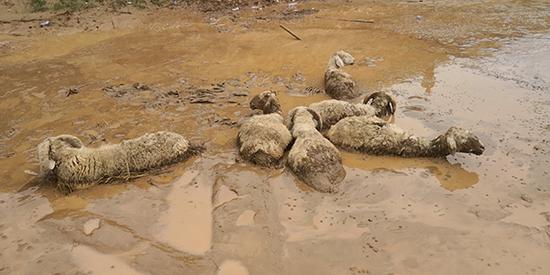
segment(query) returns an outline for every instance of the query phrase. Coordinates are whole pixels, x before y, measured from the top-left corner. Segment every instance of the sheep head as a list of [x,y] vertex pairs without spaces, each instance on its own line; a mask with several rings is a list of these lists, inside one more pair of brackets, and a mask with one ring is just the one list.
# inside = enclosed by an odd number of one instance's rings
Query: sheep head
[[81,148],[84,146],[81,140],[76,137],[69,135],[59,135],[61,136],[51,137],[46,139],[38,145],[38,155],[40,166],[40,170],[45,173],[54,169],[56,165],[56,161],[58,160],[58,150],[64,148]]
[[277,113],[281,113],[281,107],[279,101],[277,97],[276,92],[272,91],[265,91],[257,95],[252,98],[249,105],[251,109],[262,110],[264,114]]
[[333,54],[329,60],[328,66],[329,68],[333,68],[335,69],[344,67],[346,65],[353,65],[355,61],[354,57],[350,54],[342,50],[340,50]]
[[476,155],[481,155],[484,151],[485,147],[479,139],[479,138],[469,131],[461,128],[456,127],[452,127],[441,137],[448,150],[453,153],[455,152],[472,153]]
[[389,95],[384,92],[375,92],[366,97],[363,102],[365,104],[369,104],[376,109],[376,116],[380,117],[394,114],[396,109],[396,103],[394,99]]
[[322,129],[322,119],[319,113],[312,109],[308,107],[304,107],[300,106],[302,107],[297,107],[293,109],[288,113],[288,117],[287,121],[288,125],[287,124],[288,129],[292,130],[294,126],[294,122],[296,115],[301,113],[302,112],[309,112],[311,115],[313,119],[315,124],[315,128],[318,130]]

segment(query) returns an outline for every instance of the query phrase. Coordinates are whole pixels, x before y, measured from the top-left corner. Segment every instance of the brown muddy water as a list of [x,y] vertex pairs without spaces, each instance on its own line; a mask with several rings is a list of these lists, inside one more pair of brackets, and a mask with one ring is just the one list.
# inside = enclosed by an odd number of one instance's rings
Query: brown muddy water
[[[550,274],[550,6],[543,1],[464,1],[456,2],[370,1],[344,2],[304,2],[260,10],[244,9],[231,13],[206,15],[184,10],[137,11],[132,15],[101,15],[95,20],[81,14],[83,23],[97,22],[97,29],[85,31],[71,25],[44,30],[28,29],[26,23],[1,26],[0,47],[0,274],[370,274]],[[347,174],[340,193],[319,194],[297,180],[287,169],[263,169],[238,160],[235,142],[239,122],[249,114],[248,101],[251,96],[269,88],[278,91],[285,110],[328,98],[323,95],[302,95],[306,86],[320,87],[328,56],[341,48],[355,55],[357,63],[347,69],[365,93],[383,89],[395,96],[399,108],[392,122],[419,135],[434,136],[453,126],[468,128],[480,136],[488,150],[481,156],[458,155],[440,159],[406,159],[342,152]],[[36,145],[46,137],[64,133],[76,135],[92,147],[160,130],[175,131],[208,146],[204,154],[140,179],[64,194],[37,179]],[[281,21],[304,39],[298,42],[277,27]],[[333,20],[340,18],[374,18],[373,25]],[[148,89],[132,89],[132,83],[147,83]]]

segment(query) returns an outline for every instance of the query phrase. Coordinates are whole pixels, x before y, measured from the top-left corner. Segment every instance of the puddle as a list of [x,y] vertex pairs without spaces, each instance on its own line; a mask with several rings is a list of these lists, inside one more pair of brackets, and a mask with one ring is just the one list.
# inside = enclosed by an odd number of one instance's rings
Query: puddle
[[230,189],[225,185],[221,185],[220,184],[213,198],[214,204],[214,208],[217,208],[231,201],[239,198],[239,196],[235,191]]
[[464,169],[460,163],[451,163],[444,159],[434,159],[414,158],[406,159],[394,157],[374,156],[363,155],[359,153],[353,153],[347,152],[343,154],[344,166],[361,169],[372,172],[386,172],[409,173],[420,169],[426,171],[426,177],[435,177],[443,188],[452,191],[467,188],[472,186],[479,182],[479,177],[477,173]]
[[249,273],[245,266],[240,262],[239,261],[231,260],[225,260],[220,266],[217,274],[220,275],[248,275]]
[[[538,1],[446,2],[377,1],[325,2],[297,2],[295,9],[317,8],[315,15],[282,22],[304,39],[298,42],[278,27],[278,20],[296,12],[288,4],[259,11],[244,9],[228,14],[199,15],[179,9],[149,14],[134,12],[139,24],[114,30],[46,32],[20,37],[0,35],[0,217],[1,273],[64,273],[79,272],[133,274],[139,271],[187,274],[412,274],[441,273],[550,274],[548,243],[548,202],[550,107],[548,94],[548,33],[548,7]],[[364,93],[385,89],[398,99],[397,113],[390,122],[420,136],[434,137],[453,126],[468,128],[481,137],[488,150],[481,156],[459,155],[438,159],[407,159],[342,152],[348,174],[339,194],[320,194],[300,182],[286,169],[268,169],[237,162],[235,139],[239,121],[247,116],[249,97],[269,88],[278,92],[283,111],[329,98],[322,94],[300,95],[306,87],[322,87],[324,70],[330,54],[343,48],[354,55],[358,63],[346,68]],[[161,130],[175,131],[208,147],[196,164],[192,160],[165,168],[162,173],[115,185],[104,185],[66,195],[38,181],[31,171],[39,171],[35,148],[45,137],[67,133],[80,137],[87,146],[95,147]],[[145,83],[159,89],[118,98],[102,90],[109,85]],[[81,231],[84,221],[101,217],[101,227],[88,237]],[[225,90],[205,96],[208,102],[196,105],[197,92],[220,84]],[[338,18],[372,19],[375,23],[347,22]],[[1,23],[0,31],[22,31]],[[77,94],[66,95],[69,87],[77,87]],[[530,202],[522,201],[519,194],[527,194]],[[213,262],[225,259],[230,259],[218,266]],[[117,25],[122,19],[118,14],[114,19]]]
[[196,170],[187,172],[179,179],[172,183],[171,190],[166,199],[169,206],[168,210],[162,214],[158,223],[159,233],[155,236],[163,242],[179,250],[197,255],[201,255],[207,252],[211,248],[212,232],[212,185],[202,173]]
[[235,223],[238,226],[250,226],[254,225],[254,218],[256,214],[256,212],[252,210],[246,210],[242,213],[241,213]]
[[83,245],[79,245],[72,248],[71,255],[73,260],[79,267],[82,271],[86,273],[99,274],[142,274],[134,269],[123,261],[112,255],[102,254],[91,248]]

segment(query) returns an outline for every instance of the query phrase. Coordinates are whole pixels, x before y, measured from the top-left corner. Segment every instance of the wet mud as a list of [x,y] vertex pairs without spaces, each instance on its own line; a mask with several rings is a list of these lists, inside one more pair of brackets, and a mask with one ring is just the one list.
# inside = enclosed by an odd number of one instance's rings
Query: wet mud
[[[0,25],[0,274],[76,273],[121,274],[384,274],[546,274],[550,273],[550,76],[550,7],[542,1],[422,1],[394,1],[311,2],[277,5],[261,10],[249,8],[234,12],[203,14],[187,10],[164,10],[93,18],[99,27],[84,31],[92,19],[81,14],[83,26],[68,24],[45,30],[28,29],[27,23]],[[397,98],[397,111],[391,122],[418,135],[434,137],[453,125],[473,130],[485,144],[486,152],[480,156],[459,154],[442,159],[381,157],[341,151],[347,175],[338,194],[322,194],[302,183],[286,168],[270,169],[253,166],[237,158],[236,139],[239,123],[249,115],[248,102],[252,96],[268,88],[277,91],[285,113],[294,107],[328,99],[320,90],[328,57],[339,48],[354,54],[357,64],[345,68],[365,94],[382,89]],[[36,147],[45,137],[67,133],[80,137],[88,147],[112,143],[160,130],[174,131],[208,148],[201,155],[140,178],[64,194],[38,177]],[[281,22],[304,38],[299,42],[277,27]],[[371,19],[375,23],[358,23],[335,19]]]

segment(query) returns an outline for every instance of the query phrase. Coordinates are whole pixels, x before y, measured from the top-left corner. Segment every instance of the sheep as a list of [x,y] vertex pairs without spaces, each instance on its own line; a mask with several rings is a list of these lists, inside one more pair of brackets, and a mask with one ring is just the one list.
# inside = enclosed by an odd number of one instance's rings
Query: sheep
[[342,164],[342,159],[339,150],[318,131],[322,125],[322,120],[318,113],[309,108],[303,107],[297,107],[289,112],[287,123],[292,135],[295,139],[294,143],[288,155],[287,164],[297,177],[308,185],[321,192],[335,192],[339,190],[339,185],[345,177],[346,173]]
[[344,118],[354,116],[365,116],[369,117],[376,116],[381,117],[394,114],[396,106],[395,100],[390,96],[383,92],[377,92],[370,95],[364,99],[362,104],[355,104],[339,100],[326,100],[309,105],[309,107],[318,113],[322,119],[323,130],[326,130],[339,121]]
[[359,94],[355,86],[355,82],[352,80],[351,75],[340,69],[346,65],[351,65],[355,63],[354,57],[350,54],[344,51],[338,51],[330,57],[325,74],[325,92],[331,97],[335,99],[348,99],[357,97]]
[[405,157],[442,157],[459,152],[481,155],[484,151],[484,146],[478,138],[474,134],[467,130],[456,127],[452,127],[445,133],[432,140],[424,137],[418,137],[384,121],[376,117],[349,117],[339,121],[328,131],[327,136],[332,143],[345,149],[350,149],[376,155],[393,155]]
[[292,140],[292,136],[284,124],[280,106],[275,92],[269,91],[264,91],[253,98],[250,102],[250,109],[263,110],[263,114],[254,116],[245,121],[239,129],[238,138],[239,153],[242,158],[255,164],[262,166],[271,167],[279,165],[282,158],[288,146]]
[[182,136],[175,133],[162,131],[154,133],[149,133],[137,138],[123,141],[118,144],[110,144],[95,148],[85,147],[81,140],[71,135],[61,135],[47,138],[38,145],[38,156],[42,173],[52,175],[57,182],[58,188],[69,191],[86,188],[96,184],[103,180],[119,177],[129,176],[133,173],[145,171],[184,160],[190,156],[202,150],[201,146],[192,145]]

